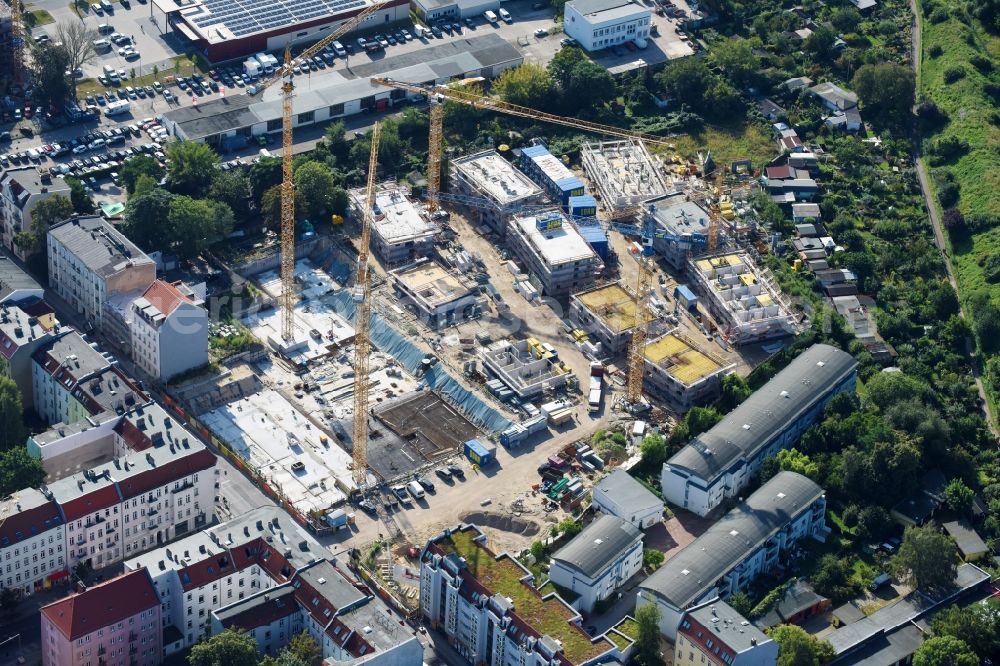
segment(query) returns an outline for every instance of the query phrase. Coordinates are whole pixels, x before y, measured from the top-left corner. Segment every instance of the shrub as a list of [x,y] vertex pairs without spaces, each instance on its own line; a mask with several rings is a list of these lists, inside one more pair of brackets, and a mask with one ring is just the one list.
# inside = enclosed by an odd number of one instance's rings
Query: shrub
[[943,52],[942,46],[935,44],[930,47],[928,51],[928,55],[932,58],[937,58],[941,56]]
[[975,54],[970,58],[969,62],[978,70],[984,74],[987,74],[993,71],[994,67],[992,60],[980,54]]
[[966,73],[964,67],[958,66],[947,68],[943,73],[943,79],[946,84],[950,84],[958,81],[965,77]]
[[958,201],[960,193],[960,188],[958,184],[953,182],[948,182],[939,186],[938,191],[938,196],[941,206],[954,211],[953,207]]
[[947,10],[943,7],[938,6],[930,13],[929,18],[931,22],[936,24],[941,23],[949,19],[949,14]]
[[954,135],[940,137],[932,141],[929,147],[929,152],[934,159],[932,161],[937,164],[943,163],[957,158],[969,150],[969,146],[968,142]]
[[948,208],[943,213],[943,223],[946,229],[953,232],[965,229],[965,220],[963,215],[959,209],[955,208]]
[[841,516],[842,521],[847,528],[854,528],[858,523],[858,515],[859,511],[857,505],[851,504],[845,508]]
[[942,110],[933,100],[928,99],[924,99],[916,106],[916,113],[921,122],[928,126],[937,126],[942,124],[948,120],[947,113]]
[[967,227],[974,232],[981,232],[1000,226],[1000,215],[985,213],[978,213],[976,214],[970,214],[965,220]]
[[995,284],[1000,282],[1000,255],[994,254],[987,258],[983,266],[984,278],[988,283]]

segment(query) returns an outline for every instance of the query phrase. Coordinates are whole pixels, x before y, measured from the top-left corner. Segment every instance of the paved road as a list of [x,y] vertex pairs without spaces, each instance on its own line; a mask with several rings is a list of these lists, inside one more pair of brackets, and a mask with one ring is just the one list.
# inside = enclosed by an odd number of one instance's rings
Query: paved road
[[[945,264],[949,281],[953,289],[959,297],[959,316],[969,322],[962,304],[961,294],[952,263],[942,223],[939,215],[925,164],[921,156],[919,133],[914,125],[913,153],[915,157],[915,166],[922,193],[934,233],[936,243]],[[980,359],[976,352],[974,341],[971,336],[967,336],[964,341],[966,351],[980,398],[983,415],[995,439],[1000,440],[1000,431],[994,421],[989,405],[989,399],[981,375]],[[913,18],[912,23],[912,47],[911,62],[919,83],[922,52],[921,22],[916,0],[910,0],[910,6]]]

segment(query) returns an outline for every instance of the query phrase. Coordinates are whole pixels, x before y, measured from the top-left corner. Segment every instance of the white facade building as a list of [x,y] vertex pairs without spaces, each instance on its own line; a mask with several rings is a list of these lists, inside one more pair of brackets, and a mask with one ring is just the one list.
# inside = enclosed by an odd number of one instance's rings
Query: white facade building
[[14,493],[8,498],[0,502],[0,588],[13,590],[22,597],[50,587],[53,582],[65,576],[67,572],[63,521],[56,503],[37,489],[25,489]]
[[183,285],[157,280],[140,296],[132,302],[130,315],[127,319],[130,327],[132,358],[140,368],[154,378],[165,381],[188,370],[206,365],[208,361],[208,312]]
[[564,15],[564,32],[578,42],[581,47],[587,51],[594,51],[619,45],[632,40],[642,47],[650,34],[651,18],[652,11],[649,7],[630,0],[570,0],[565,4]]
[[535,215],[515,217],[508,228],[508,240],[512,250],[525,266],[533,284],[547,296],[559,297],[588,289],[594,285],[597,275],[603,268],[603,263],[588,243],[559,211],[551,211]]
[[608,598],[643,568],[643,535],[635,526],[619,517],[601,513],[596,519],[561,549],[551,556],[549,575],[552,582],[579,595],[573,602],[574,608],[587,613],[592,612],[596,603]]
[[61,178],[53,178],[46,173],[42,173],[35,165],[21,168],[13,168],[6,171],[0,177],[0,240],[4,247],[15,253],[20,259],[25,259],[25,253],[14,241],[17,234],[29,228],[33,211],[39,202],[57,194],[69,198],[70,189]]
[[616,516],[629,522],[641,530],[663,521],[664,503],[637,480],[624,470],[617,469],[595,485],[592,494],[592,505],[604,513]]
[[71,218],[50,228],[47,237],[49,280],[50,287],[92,324],[100,326],[103,316],[103,305],[108,299],[137,290],[144,290],[155,281],[156,264],[113,226],[98,216]]

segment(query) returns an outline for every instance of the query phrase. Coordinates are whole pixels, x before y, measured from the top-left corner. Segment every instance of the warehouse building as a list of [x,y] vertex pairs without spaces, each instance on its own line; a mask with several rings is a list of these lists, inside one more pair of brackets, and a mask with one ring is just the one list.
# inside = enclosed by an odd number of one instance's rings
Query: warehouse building
[[588,243],[560,212],[549,211],[535,215],[514,217],[509,229],[508,238],[510,247],[530,273],[532,283],[547,296],[556,298],[591,288],[604,265]]
[[[588,334],[590,338],[601,343],[603,352],[610,356],[614,356],[627,350],[631,340],[637,319],[635,302],[631,293],[625,290],[620,282],[610,284],[572,295],[570,299],[569,319]],[[641,321],[647,325],[653,318],[647,309],[642,312]]]
[[659,165],[654,162],[642,141],[632,139],[628,140],[593,142],[584,144],[581,150],[581,160],[591,182],[595,184],[607,209],[620,210],[636,206],[649,199],[666,195],[669,189],[661,175]]
[[651,395],[668,403],[671,408],[682,414],[693,406],[711,402],[720,394],[722,378],[735,368],[735,363],[728,363],[715,355],[698,347],[695,343],[675,330],[647,344],[645,348],[644,360],[643,389]]
[[663,464],[661,486],[665,500],[704,517],[729,498],[738,496],[756,474],[763,459],[793,445],[803,432],[819,418],[826,403],[837,393],[855,390],[857,363],[851,355],[826,344],[816,344],[805,351],[708,431],[700,435]]
[[[280,2],[265,0],[252,0],[236,3],[225,0],[154,0],[150,12],[176,38],[214,63],[234,59],[264,51],[282,51],[288,45],[303,45],[317,41],[362,11],[377,0],[284,0]],[[358,26],[356,30],[369,30],[408,18],[409,6],[407,0],[389,0]]]
[[488,150],[454,159],[451,163],[453,187],[461,194],[482,199],[483,205],[469,206],[469,221],[478,224],[484,224],[500,234],[505,234],[508,221],[517,209],[525,205],[542,203],[545,197],[540,187],[494,150]]
[[[429,218],[426,208],[409,197],[406,192],[394,183],[383,183],[375,193],[374,218],[371,231],[371,248],[385,264],[396,266],[411,263],[430,255],[439,229]],[[350,191],[351,213],[358,220],[362,219],[366,203],[366,193],[362,188]]]
[[759,268],[745,252],[721,255],[689,261],[689,271],[693,278],[692,284],[704,297],[702,301],[721,328],[720,332],[730,343],[738,346],[795,334],[795,322],[791,309],[784,300],[779,288],[769,273]]
[[433,261],[423,261],[391,272],[391,278],[398,297],[407,305],[412,305],[420,319],[432,328],[450,324],[462,319],[467,312],[471,312],[476,300],[476,295],[455,276]]
[[584,50],[590,52],[620,45],[630,41],[644,47],[650,34],[652,13],[650,7],[631,0],[571,0],[565,4],[563,25],[565,33],[577,41]]
[[486,11],[497,11],[500,6],[500,0],[411,0],[411,7],[422,20],[428,24],[440,20],[455,20],[482,15]]
[[602,512],[622,518],[641,529],[645,529],[663,521],[664,502],[624,469],[617,469],[595,485],[592,494],[592,506]]
[[537,183],[563,206],[567,206],[571,197],[582,196],[586,191],[583,181],[578,177],[558,158],[552,155],[544,144],[540,143],[520,150],[520,164],[521,170]]
[[[454,78],[481,77],[492,79],[507,69],[521,64],[524,60],[518,49],[496,34],[483,34],[439,43],[414,51],[353,65],[348,69],[325,69],[297,79],[293,102],[293,127],[303,127],[369,111],[383,111],[401,104],[424,101],[424,97],[371,84],[372,78],[390,78],[402,81],[431,84],[446,83]],[[163,114],[165,129],[176,138],[204,142],[224,151],[251,137],[281,132],[282,104],[280,86],[272,86],[254,97],[244,94],[220,97],[192,106],[178,107]]]
[[829,531],[825,524],[826,499],[823,489],[811,480],[795,472],[781,471],[666,563],[639,586],[637,607],[654,604],[660,608],[660,631],[673,642],[688,610],[718,599],[726,599],[738,591],[744,591],[758,575],[773,568],[778,562],[801,539],[812,538],[822,541]]
[[480,357],[487,371],[497,377],[521,399],[532,399],[540,396],[545,392],[564,387],[571,375],[570,370],[560,361],[545,352],[539,353],[538,348],[532,345],[526,340],[515,341],[503,340],[481,350]]

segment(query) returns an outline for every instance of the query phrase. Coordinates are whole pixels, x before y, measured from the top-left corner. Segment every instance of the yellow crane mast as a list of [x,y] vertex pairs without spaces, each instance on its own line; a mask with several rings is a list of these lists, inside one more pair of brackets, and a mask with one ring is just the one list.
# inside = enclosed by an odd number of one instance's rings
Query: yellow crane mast
[[443,101],[432,97],[429,101],[429,140],[427,178],[427,195],[428,207],[432,213],[438,209],[438,193],[440,192],[442,149],[443,143],[443,127],[444,105]]
[[12,0],[11,5],[11,40],[13,71],[13,80],[17,83],[22,83],[25,79],[25,51],[27,47],[25,37],[23,15],[23,7],[22,0]]
[[[281,333],[285,343],[291,343],[293,336],[295,289],[294,276],[295,254],[295,230],[294,191],[292,162],[293,140],[293,66],[289,45],[285,51],[284,63],[272,76],[262,81],[251,94],[256,96],[280,80],[282,95],[282,140],[281,229],[280,233],[281,251],[282,314]],[[299,58],[304,59],[313,57],[333,42],[357,26],[389,2],[380,2],[371,5],[342,23],[329,34],[301,52]]]
[[636,406],[641,403],[645,353],[644,351],[647,338],[647,330],[649,318],[647,314],[647,301],[651,271],[649,265],[650,259],[647,255],[643,254],[638,257],[638,271],[635,295],[635,321],[628,354],[628,367],[626,389],[626,400],[629,405]]
[[377,121],[371,129],[371,143],[367,182],[365,207],[362,218],[362,229],[354,296],[356,307],[354,369],[354,403],[352,436],[353,478],[359,489],[365,484],[367,474],[368,413],[370,337],[370,316],[371,310],[369,260],[370,235],[374,214],[376,174],[379,139],[379,125]]

